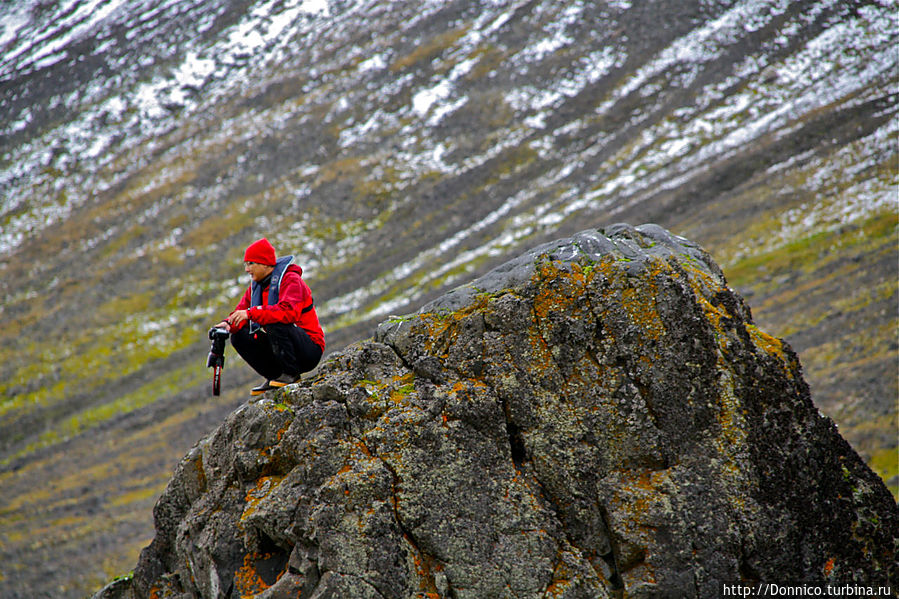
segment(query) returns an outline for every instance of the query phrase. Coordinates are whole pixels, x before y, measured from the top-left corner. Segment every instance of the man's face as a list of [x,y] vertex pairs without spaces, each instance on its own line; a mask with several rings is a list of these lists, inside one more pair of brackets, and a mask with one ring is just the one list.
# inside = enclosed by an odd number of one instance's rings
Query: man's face
[[253,262],[244,262],[245,270],[251,277],[253,281],[259,283],[273,271],[274,267]]

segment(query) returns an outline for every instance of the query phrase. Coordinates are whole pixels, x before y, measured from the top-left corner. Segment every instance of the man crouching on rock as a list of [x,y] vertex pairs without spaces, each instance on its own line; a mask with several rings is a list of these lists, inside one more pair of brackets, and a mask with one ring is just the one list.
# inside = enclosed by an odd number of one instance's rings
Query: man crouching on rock
[[303,269],[292,263],[293,256],[276,257],[275,248],[263,237],[251,244],[246,250],[244,256],[245,271],[251,276],[251,283],[232,313],[216,326],[230,331],[233,348],[254,370],[267,379],[251,390],[251,395],[259,395],[270,389],[281,387],[298,381],[303,373],[314,369],[320,361],[325,346],[324,335],[315,311],[311,291],[301,277]]

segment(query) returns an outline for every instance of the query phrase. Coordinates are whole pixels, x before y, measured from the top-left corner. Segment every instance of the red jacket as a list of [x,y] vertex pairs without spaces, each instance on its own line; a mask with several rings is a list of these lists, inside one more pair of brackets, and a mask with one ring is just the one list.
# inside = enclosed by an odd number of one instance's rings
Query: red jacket
[[[241,310],[248,310],[249,319],[261,325],[275,323],[294,323],[304,330],[314,342],[324,350],[325,346],[324,335],[315,311],[311,291],[301,277],[302,269],[298,265],[290,264],[281,278],[278,303],[274,305],[267,305],[268,287],[263,288],[263,306],[251,307],[251,287],[250,285],[232,313]],[[238,327],[232,327],[233,330],[238,330],[246,326],[248,321],[244,321]]]

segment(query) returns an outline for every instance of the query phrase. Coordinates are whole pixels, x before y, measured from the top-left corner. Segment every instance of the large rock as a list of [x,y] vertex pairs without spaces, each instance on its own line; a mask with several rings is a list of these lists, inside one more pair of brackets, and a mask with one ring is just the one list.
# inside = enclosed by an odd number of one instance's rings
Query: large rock
[[621,225],[544,245],[424,307],[418,314],[383,322],[375,336],[331,357],[312,379],[242,406],[183,459],[155,509],[157,536],[143,552],[132,579],[101,590],[97,597],[413,598],[450,596],[458,599],[631,596],[708,597],[718,595],[724,583],[766,581],[897,583],[896,558],[899,512],[889,492],[812,403],[796,356],[786,344],[757,329],[743,300],[727,287],[723,274],[702,249],[655,226]]

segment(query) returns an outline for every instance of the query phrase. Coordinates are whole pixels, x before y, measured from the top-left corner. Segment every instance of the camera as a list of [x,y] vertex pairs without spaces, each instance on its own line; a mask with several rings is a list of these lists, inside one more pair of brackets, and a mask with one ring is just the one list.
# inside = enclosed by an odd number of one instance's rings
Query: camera
[[222,328],[214,327],[209,330],[208,336],[212,343],[207,362],[207,367],[212,367],[218,365],[223,367],[224,361],[224,356],[225,344],[230,335],[229,330]]
[[221,371],[224,365],[224,355],[226,342],[230,335],[227,329],[216,327],[212,327],[207,334],[212,343],[207,360],[207,367],[211,367],[214,369],[213,378],[213,395],[218,396],[220,392]]

